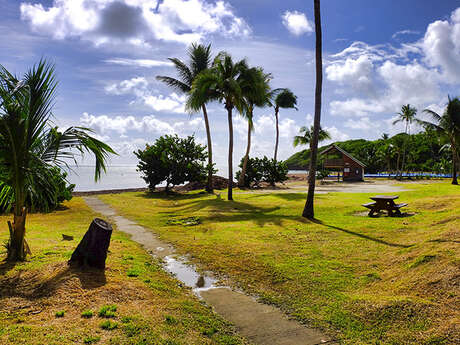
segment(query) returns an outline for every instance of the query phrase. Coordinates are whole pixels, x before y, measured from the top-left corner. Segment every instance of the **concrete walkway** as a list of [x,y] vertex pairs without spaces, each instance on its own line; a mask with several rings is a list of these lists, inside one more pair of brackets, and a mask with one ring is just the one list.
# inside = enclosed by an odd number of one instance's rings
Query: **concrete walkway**
[[317,330],[306,327],[297,321],[288,319],[286,315],[277,308],[269,305],[258,302],[252,297],[240,292],[234,291],[229,288],[214,285],[215,279],[198,274],[193,267],[174,258],[175,249],[170,245],[162,241],[151,231],[119,215],[109,206],[95,196],[84,197],[87,204],[95,211],[115,222],[117,229],[131,235],[132,240],[142,245],[150,254],[166,261],[165,269],[176,276],[180,280],[187,285],[220,315],[225,319],[234,324],[238,332],[252,343],[260,345],[301,345],[338,344]]

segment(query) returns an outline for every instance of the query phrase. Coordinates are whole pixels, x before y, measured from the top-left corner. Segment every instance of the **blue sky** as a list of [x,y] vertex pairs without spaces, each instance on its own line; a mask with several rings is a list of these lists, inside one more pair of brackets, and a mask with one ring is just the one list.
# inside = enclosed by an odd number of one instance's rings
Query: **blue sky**
[[[225,49],[237,59],[246,57],[251,65],[261,66],[273,75],[272,87],[289,87],[299,96],[299,110],[282,111],[280,115],[281,138],[280,157],[287,158],[293,153],[292,138],[301,126],[310,124],[314,107],[314,60],[313,1],[237,0],[218,1],[206,0],[57,0],[27,2],[0,0],[1,14],[0,64],[19,75],[43,56],[55,63],[60,83],[54,113],[59,126],[83,125],[93,128],[99,136],[114,146],[121,155],[112,160],[112,164],[129,164],[136,161],[131,152],[163,134],[195,135],[200,142],[205,143],[205,133],[201,114],[189,115],[183,111],[184,96],[176,94],[155,80],[156,75],[175,75],[175,71],[167,62],[168,57],[185,58],[187,44],[196,41],[212,44],[214,53]],[[408,0],[402,1],[322,0],[322,11],[324,50],[324,83],[322,123],[331,133],[334,141],[355,138],[379,138],[383,132],[394,134],[403,129],[391,125],[396,113],[403,104],[410,103],[421,110],[427,107],[441,112],[448,95],[460,96],[460,1],[437,1]],[[258,109],[256,113],[253,155],[272,155],[275,135],[272,109]],[[216,163],[221,168],[225,165],[228,139],[226,117],[222,104],[213,104],[209,106]],[[235,163],[239,160],[245,149],[246,124],[235,114]]]

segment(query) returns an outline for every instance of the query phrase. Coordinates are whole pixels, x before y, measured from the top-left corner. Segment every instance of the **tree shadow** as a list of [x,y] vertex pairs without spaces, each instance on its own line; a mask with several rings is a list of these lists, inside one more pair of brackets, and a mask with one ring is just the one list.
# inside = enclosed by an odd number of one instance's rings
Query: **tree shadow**
[[373,237],[360,233],[339,227],[333,225],[327,224],[317,219],[313,219],[315,220],[311,220],[311,222],[322,225],[331,229],[332,229],[344,232],[348,234],[362,238],[368,240],[378,243],[393,247],[404,248],[409,248],[415,245],[413,244],[408,245],[393,243]]

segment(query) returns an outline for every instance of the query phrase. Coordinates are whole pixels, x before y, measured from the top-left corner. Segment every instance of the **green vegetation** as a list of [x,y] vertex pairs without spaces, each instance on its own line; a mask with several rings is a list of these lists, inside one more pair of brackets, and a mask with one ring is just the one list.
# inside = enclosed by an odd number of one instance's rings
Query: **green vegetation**
[[[290,192],[259,193],[238,191],[238,201],[229,202],[213,195],[193,193],[166,196],[157,194],[127,193],[120,195],[100,195],[101,199],[109,203],[123,215],[151,229],[178,248],[179,254],[189,254],[192,261],[204,270],[210,270],[228,277],[234,285],[259,296],[261,300],[278,306],[293,317],[334,334],[345,344],[420,344],[439,343],[453,344],[458,340],[459,296],[454,283],[458,277],[460,221],[458,214],[460,199],[457,188],[445,182],[421,182],[403,185],[408,191],[398,193],[401,201],[409,203],[407,217],[395,218],[384,217],[370,218],[360,204],[368,201],[371,194],[335,193],[316,195],[316,221],[308,221],[300,216],[306,194]],[[168,224],[169,218],[184,218],[192,215],[200,218],[201,222],[190,228]]]
[[64,317],[65,313],[65,311],[59,311],[55,313],[55,317],[60,318]]
[[207,155],[203,146],[195,143],[195,139],[192,135],[185,138],[180,138],[176,135],[165,135],[157,139],[153,145],[146,145],[145,150],[139,150],[134,153],[139,160],[138,169],[143,175],[142,177],[148,185],[150,190],[154,191],[157,185],[166,181],[166,192],[172,186],[179,185],[189,181],[203,181],[206,177],[207,169],[204,165]]
[[110,320],[106,320],[100,323],[100,327],[105,330],[113,330],[117,328],[118,328],[118,323],[114,322]]
[[280,108],[287,109],[297,109],[297,97],[290,89],[284,88],[286,89],[281,89],[275,90],[274,100],[273,104],[275,112],[275,116],[276,136],[275,143],[274,160],[277,161],[277,156],[279,141],[279,112]]
[[[67,262],[95,215],[81,198],[75,197],[70,201],[63,203],[64,209],[44,214],[28,214],[28,243],[35,249],[27,261],[0,264],[0,344],[36,345],[47,344],[97,344],[245,344],[227,323],[214,314],[186,289],[178,285],[177,281],[162,270],[160,262],[149,255],[138,245],[121,232],[113,231],[107,263],[107,269],[103,272],[90,270],[82,271],[68,267]],[[100,323],[108,319],[93,317],[102,309],[116,313],[110,320],[119,325],[109,332],[100,328]],[[211,336],[203,335],[200,329],[214,325],[219,331]],[[171,327],[164,322],[166,315],[174,317],[178,322]],[[130,268],[139,271],[139,277],[126,278]],[[62,233],[74,236],[73,241],[61,241]],[[66,312],[63,318],[54,317],[57,310]],[[1,231],[0,242],[8,239],[6,231]],[[0,256],[6,256],[4,248],[0,246]],[[0,216],[0,222],[6,222],[8,216]]]
[[95,180],[99,178],[102,171],[105,171],[105,163],[108,155],[115,152],[107,145],[91,136],[91,130],[79,127],[70,127],[62,132],[56,127],[52,127],[52,110],[54,103],[57,84],[54,66],[43,60],[26,72],[22,79],[13,75],[0,65],[0,179],[1,183],[0,202],[4,207],[6,203],[14,204],[14,223],[8,223],[10,236],[6,244],[8,261],[22,261],[31,251],[25,239],[25,231],[27,208],[31,206],[28,202],[35,202],[38,209],[45,209],[57,204],[57,200],[61,197],[62,177],[54,178],[60,171],[52,170],[53,166],[66,165],[65,160],[74,158],[77,152],[88,152],[93,154],[95,158]]
[[[281,161],[275,161],[274,159],[270,159],[265,156],[262,158],[249,158],[247,161],[245,178],[244,179],[244,187],[249,187],[254,185],[258,186],[262,182],[267,182],[273,185],[277,183],[283,182],[287,180],[288,169],[285,163]],[[245,158],[242,158],[241,162],[239,166],[242,170],[238,171],[236,174],[236,179],[240,180],[240,175],[242,174],[244,162]]]
[[99,317],[110,318],[112,318],[116,316],[117,306],[115,305],[105,305],[99,310],[98,315]]
[[[307,145],[311,142],[314,129],[312,125],[309,130],[306,126],[302,126],[299,131],[299,135],[294,137],[293,144],[294,148],[300,145]],[[331,139],[329,132],[321,128],[320,127],[319,132],[318,142],[325,141],[323,140]]]

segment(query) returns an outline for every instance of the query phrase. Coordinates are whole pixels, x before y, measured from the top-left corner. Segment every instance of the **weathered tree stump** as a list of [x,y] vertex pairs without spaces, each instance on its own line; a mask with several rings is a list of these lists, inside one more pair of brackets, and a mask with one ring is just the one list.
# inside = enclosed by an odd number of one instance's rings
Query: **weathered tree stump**
[[87,231],[72,255],[68,263],[71,265],[86,266],[101,269],[105,269],[105,263],[112,233],[112,226],[105,221],[99,218],[95,218],[90,225]]

